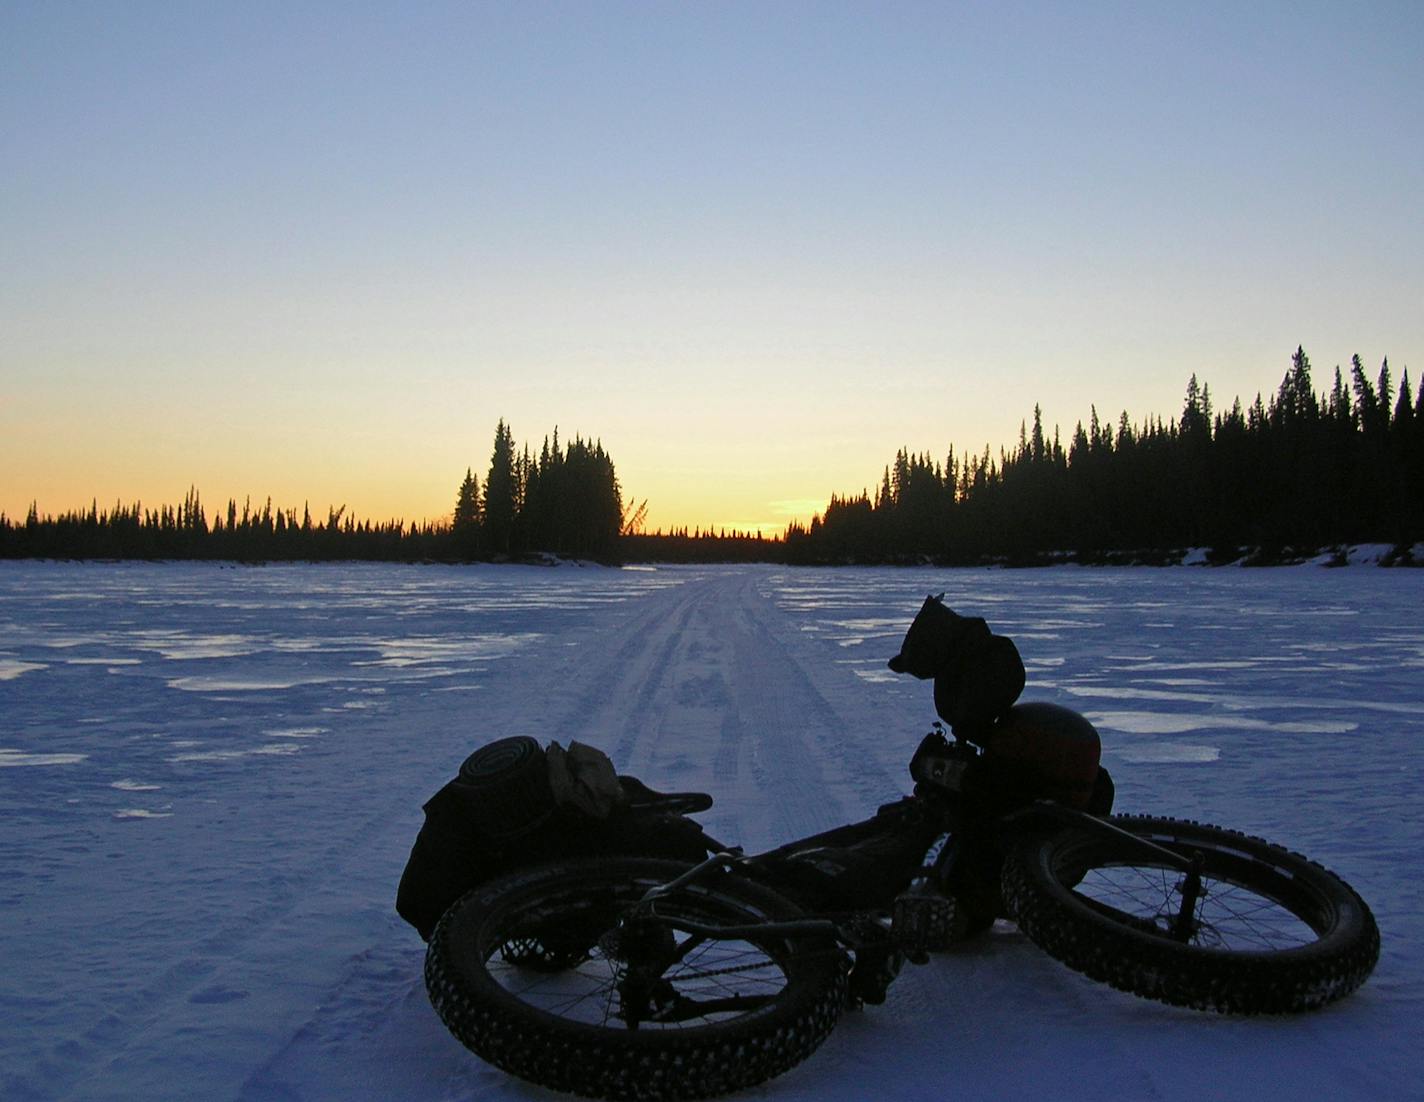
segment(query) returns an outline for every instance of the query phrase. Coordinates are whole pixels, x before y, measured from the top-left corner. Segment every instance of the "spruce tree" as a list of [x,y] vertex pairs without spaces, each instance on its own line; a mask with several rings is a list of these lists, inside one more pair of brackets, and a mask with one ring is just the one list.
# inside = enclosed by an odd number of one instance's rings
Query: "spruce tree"
[[501,417],[496,429],[489,472],[485,482],[483,498],[483,533],[486,546],[493,551],[506,554],[510,551],[516,512],[517,494],[514,445],[511,431]]
[[1378,404],[1374,388],[1365,374],[1359,355],[1354,355],[1352,359],[1352,380],[1355,399],[1354,412],[1356,425],[1368,435],[1372,435],[1376,427]]
[[477,479],[468,467],[466,474],[459,489],[452,522],[452,532],[457,556],[464,559],[474,558],[478,551],[480,528],[480,504]]

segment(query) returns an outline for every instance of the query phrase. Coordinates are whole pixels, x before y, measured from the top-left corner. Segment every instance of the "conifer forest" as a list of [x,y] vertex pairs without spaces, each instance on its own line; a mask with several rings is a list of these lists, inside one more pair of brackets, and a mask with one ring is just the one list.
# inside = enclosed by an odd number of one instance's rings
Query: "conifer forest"
[[1045,427],[1040,409],[1024,422],[1016,447],[934,456],[900,449],[872,491],[836,496],[806,524],[792,522],[780,539],[710,527],[646,532],[647,503],[624,502],[612,458],[597,440],[546,438],[537,453],[517,445],[503,418],[497,424],[488,467],[466,469],[448,519],[418,523],[363,521],[337,506],[315,519],[309,511],[232,501],[210,517],[195,488],[177,506],[97,505],[51,517],[32,505],[23,521],[0,514],[0,558],[460,561],[518,560],[541,554],[601,561],[779,561],[802,564],[929,562],[948,564],[1177,561],[1186,548],[1207,548],[1207,561],[1279,562],[1350,544],[1383,543],[1397,548],[1390,561],[1413,563],[1411,548],[1424,539],[1424,386],[1415,396],[1406,370],[1396,385],[1387,360],[1372,374],[1357,356],[1319,391],[1302,347],[1273,395],[1221,409],[1193,375],[1179,417],[1103,420],[1094,406],[1068,436]]
[[329,508],[325,517],[314,520],[306,504],[301,511],[273,506],[269,497],[260,507],[232,500],[210,520],[197,489],[190,489],[182,503],[153,510],[119,504],[104,512],[94,501],[88,509],[41,517],[34,505],[20,524],[0,514],[0,557],[199,559],[250,561],[465,561],[515,558],[536,552],[606,561],[616,560],[625,519],[613,462],[600,443],[576,438],[566,446],[559,443],[557,429],[535,456],[527,445],[517,450],[511,430],[501,418],[496,428],[490,462],[482,482],[470,467],[460,483],[450,519],[420,524],[394,520],[377,524],[351,515],[344,506]]
[[1180,418],[1104,423],[1094,408],[1065,441],[1056,427],[1049,437],[1037,408],[1012,452],[948,455],[944,462],[900,450],[874,493],[832,498],[824,513],[787,530],[786,560],[805,563],[924,561],[959,563],[1173,561],[1183,548],[1207,548],[1209,561],[1281,562],[1348,544],[1383,543],[1395,546],[1401,564],[1424,535],[1424,387],[1416,398],[1405,371],[1396,389],[1387,359],[1373,379],[1356,355],[1346,376],[1337,366],[1330,389],[1317,393],[1304,348],[1298,348],[1275,395],[1217,410],[1207,387],[1190,378]]

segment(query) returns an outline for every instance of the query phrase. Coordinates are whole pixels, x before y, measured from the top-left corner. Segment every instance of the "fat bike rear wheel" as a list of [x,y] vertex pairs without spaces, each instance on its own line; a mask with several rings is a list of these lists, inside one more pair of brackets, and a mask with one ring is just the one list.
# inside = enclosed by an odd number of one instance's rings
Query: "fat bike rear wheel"
[[[1342,879],[1304,857],[1257,838],[1214,826],[1161,818],[1118,816],[1110,820],[1115,826],[1188,858],[1201,854],[1201,888],[1187,884],[1187,872],[1125,841],[1077,827],[1023,840],[1011,848],[1003,873],[1006,904],[1025,934],[1041,948],[1073,969],[1125,991],[1179,1006],[1237,1014],[1287,1013],[1317,1008],[1349,994],[1365,981],[1379,957],[1379,932],[1368,906]],[[1193,905],[1183,907],[1184,892],[1196,897]]]
[[730,873],[708,875],[658,900],[656,922],[625,921],[648,890],[680,875],[688,866],[673,862],[633,858],[559,862],[514,874],[476,888],[450,908],[431,936],[424,975],[432,1003],[452,1034],[480,1057],[522,1079],[584,1096],[625,1099],[693,1099],[739,1090],[780,1074],[804,1060],[827,1036],[847,1001],[845,955],[832,939],[822,936],[758,936],[754,930],[737,939],[713,939],[688,927],[747,925],[798,918],[799,910],[783,897]]

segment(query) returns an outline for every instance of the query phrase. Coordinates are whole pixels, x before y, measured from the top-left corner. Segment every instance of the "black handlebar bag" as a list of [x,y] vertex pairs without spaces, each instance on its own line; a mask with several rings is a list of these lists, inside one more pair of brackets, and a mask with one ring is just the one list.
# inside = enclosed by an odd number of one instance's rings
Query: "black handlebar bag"
[[944,604],[942,595],[928,596],[904,637],[900,652],[888,662],[891,670],[924,679],[934,678],[935,711],[957,734],[983,745],[993,723],[1010,709],[1025,688],[1026,676],[1021,656],[1011,638],[992,634],[984,618],[960,616]]

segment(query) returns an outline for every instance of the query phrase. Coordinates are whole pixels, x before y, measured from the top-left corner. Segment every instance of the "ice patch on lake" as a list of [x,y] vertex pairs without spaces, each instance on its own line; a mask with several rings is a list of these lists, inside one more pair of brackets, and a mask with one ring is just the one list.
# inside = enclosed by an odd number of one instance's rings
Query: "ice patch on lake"
[[353,663],[357,665],[372,665],[398,668],[456,661],[476,661],[507,657],[543,638],[540,633],[488,633],[467,638],[454,640],[446,638],[425,637],[379,640],[373,643],[382,657],[373,661]]
[[1111,756],[1133,763],[1209,763],[1220,759],[1220,749],[1212,746],[1189,744],[1155,743],[1147,745],[1119,748],[1111,752]]
[[144,631],[134,633],[137,644],[140,648],[156,652],[165,659],[178,661],[183,660],[242,657],[257,653],[261,648],[260,644],[250,636],[230,634],[226,635],[194,635],[179,631]]
[[859,646],[873,640],[889,654],[898,650],[905,631],[905,625],[897,619],[870,617],[859,617],[826,621],[823,628],[831,631],[839,646],[845,648]]
[[1346,734],[1358,729],[1358,724],[1347,721],[1308,720],[1304,721],[1271,721],[1233,716],[1159,713],[1140,711],[1085,712],[1094,725],[1105,729],[1135,734],[1176,734],[1199,730],[1226,729],[1275,732],[1297,734]]
[[6,659],[0,659],[0,681],[13,680],[28,672],[40,671],[47,668],[46,664],[24,662]]
[[306,739],[315,738],[329,731],[326,727],[315,726],[311,727],[283,728],[264,730],[263,735],[270,738],[289,739]]
[[1104,667],[1107,671],[1117,673],[1127,672],[1196,671],[1237,671],[1268,662],[1279,662],[1284,660],[1278,657],[1256,656],[1239,658],[1235,660],[1162,662],[1152,658],[1140,659],[1122,659],[1133,664]]
[[860,635],[888,635],[903,636],[907,626],[898,618],[855,618],[851,619],[830,621],[831,626],[843,629]]
[[334,678],[328,677],[269,678],[257,677],[250,678],[195,675],[167,680],[166,684],[170,688],[186,692],[210,693],[221,692],[254,692],[287,690],[301,686],[330,683]]
[[1216,697],[1210,694],[1200,693],[1177,692],[1163,689],[1143,689],[1127,686],[1069,685],[1064,687],[1067,692],[1076,696],[1131,700],[1183,701],[1189,703],[1210,704],[1216,702]]
[[230,762],[253,756],[286,756],[299,753],[303,747],[296,743],[276,743],[253,748],[214,750],[186,752],[171,756],[166,759],[169,763],[202,762]]
[[78,764],[86,760],[89,755],[81,753],[28,753],[21,750],[0,748],[0,767],[49,766]]

